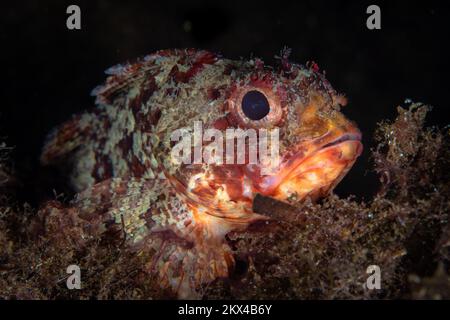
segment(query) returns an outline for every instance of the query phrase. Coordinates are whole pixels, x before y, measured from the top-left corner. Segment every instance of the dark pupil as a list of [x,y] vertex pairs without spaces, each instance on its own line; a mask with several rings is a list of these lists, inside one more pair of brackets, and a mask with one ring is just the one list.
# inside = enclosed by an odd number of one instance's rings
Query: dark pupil
[[269,103],[267,99],[261,92],[257,91],[248,91],[244,96],[242,100],[242,109],[245,115],[252,120],[259,120],[263,118],[270,112],[270,108]]

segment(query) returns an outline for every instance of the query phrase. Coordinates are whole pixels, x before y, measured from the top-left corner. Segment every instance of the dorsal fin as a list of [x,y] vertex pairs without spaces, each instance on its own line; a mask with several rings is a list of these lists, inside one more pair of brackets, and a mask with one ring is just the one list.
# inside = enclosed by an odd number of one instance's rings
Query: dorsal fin
[[[174,66],[177,64],[186,64],[192,67],[188,72],[177,72],[178,79],[195,75],[204,64],[210,64],[215,62],[218,56],[208,51],[200,51],[193,49],[172,49],[168,50],[161,50],[137,60],[132,63],[120,64],[113,66],[104,72],[109,75],[105,83],[95,88],[90,94],[96,97],[96,103],[99,104],[111,103],[117,97],[124,93],[127,93],[130,86],[131,85],[153,78],[165,68]],[[169,62],[165,66],[163,62]],[[168,60],[173,60],[171,64]]]
[[114,99],[122,94],[127,93],[130,86],[142,80],[150,75],[155,76],[160,72],[161,64],[162,60],[167,59],[177,54],[177,50],[164,50],[146,56],[131,63],[119,64],[109,68],[105,72],[108,76],[105,83],[96,87],[92,90],[91,95],[96,97],[96,104],[110,104]]
[[[193,49],[172,49],[168,50],[161,50],[139,59],[132,63],[120,64],[112,67],[105,71],[108,76],[105,83],[97,87],[92,91],[91,95],[96,96],[96,105],[110,105],[122,97],[126,97],[133,87],[138,87],[140,92],[137,101],[141,102],[149,97],[153,92],[159,88],[162,82],[169,79],[159,79],[158,75],[163,71],[167,73],[168,77],[172,77],[176,81],[186,82],[191,78],[206,64],[211,64],[218,60],[216,55],[207,51],[200,51]],[[97,129],[93,127],[101,122],[99,108],[76,116],[64,123],[52,132],[48,137],[41,156],[41,164],[51,164],[59,161],[84,143],[86,138]],[[178,70],[177,64],[191,66],[186,72]],[[134,103],[131,107],[135,105],[140,109],[141,103]]]

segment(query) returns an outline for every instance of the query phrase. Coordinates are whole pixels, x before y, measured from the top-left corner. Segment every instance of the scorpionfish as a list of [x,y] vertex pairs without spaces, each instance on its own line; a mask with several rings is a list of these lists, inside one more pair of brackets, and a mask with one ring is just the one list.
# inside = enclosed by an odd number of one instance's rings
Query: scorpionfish
[[[267,66],[261,59],[229,60],[208,51],[189,49],[159,50],[134,62],[116,66],[106,71],[107,77],[106,83],[94,89],[93,94],[96,98],[96,107],[73,117],[50,134],[41,154],[41,164],[46,165],[64,165],[68,180],[76,195],[70,204],[87,221],[100,221],[106,230],[113,229],[122,230],[128,246],[156,252],[147,268],[157,279],[162,288],[173,292],[180,298],[197,298],[201,287],[220,277],[228,277],[235,264],[233,253],[226,240],[227,233],[245,231],[251,223],[270,218],[252,211],[252,201],[257,193],[286,202],[301,201],[307,197],[314,199],[328,194],[350,169],[362,151],[361,134],[357,127],[340,112],[340,106],[346,105],[346,98],[335,91],[314,62],[303,65],[290,62],[286,56],[279,58],[279,66]],[[194,121],[201,121],[204,129],[213,128],[222,132],[230,128],[279,129],[279,163],[276,171],[266,174],[262,174],[264,163],[221,164],[185,163],[170,160],[174,143],[171,139],[171,133],[180,128],[192,128]],[[201,141],[205,145],[211,142]]]

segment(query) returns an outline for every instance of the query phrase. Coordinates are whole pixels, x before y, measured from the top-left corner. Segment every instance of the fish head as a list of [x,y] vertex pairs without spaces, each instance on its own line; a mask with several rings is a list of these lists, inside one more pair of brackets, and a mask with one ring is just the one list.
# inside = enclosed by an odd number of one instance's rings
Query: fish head
[[181,164],[179,158],[175,173],[169,176],[175,181],[179,191],[196,206],[208,207],[213,215],[237,221],[247,221],[252,211],[252,202],[257,193],[289,203],[305,200],[306,196],[315,199],[326,195],[334,188],[350,169],[362,151],[361,134],[355,123],[347,119],[340,110],[346,103],[346,98],[335,91],[314,63],[307,66],[289,64],[287,68],[277,69],[265,66],[260,61],[234,62],[228,60],[209,67],[214,68],[220,65],[219,71],[222,81],[219,85],[213,81],[203,81],[204,96],[210,97],[213,92],[214,99],[205,98],[199,103],[190,104],[190,109],[202,111],[192,120],[189,141],[183,141],[189,152],[183,152],[189,161]]

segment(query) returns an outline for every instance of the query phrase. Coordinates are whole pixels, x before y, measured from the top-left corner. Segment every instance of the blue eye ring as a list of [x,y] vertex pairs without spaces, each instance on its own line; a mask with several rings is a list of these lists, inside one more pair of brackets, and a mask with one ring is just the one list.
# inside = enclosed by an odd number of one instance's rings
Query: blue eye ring
[[241,103],[241,107],[242,111],[247,118],[251,120],[258,121],[266,117],[270,112],[270,105],[268,100],[265,95],[261,92],[257,90],[251,90],[246,92],[242,99]]

